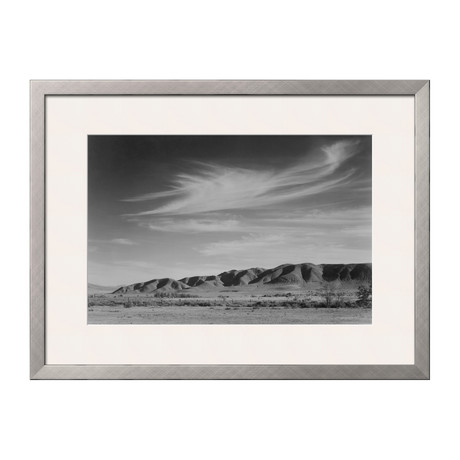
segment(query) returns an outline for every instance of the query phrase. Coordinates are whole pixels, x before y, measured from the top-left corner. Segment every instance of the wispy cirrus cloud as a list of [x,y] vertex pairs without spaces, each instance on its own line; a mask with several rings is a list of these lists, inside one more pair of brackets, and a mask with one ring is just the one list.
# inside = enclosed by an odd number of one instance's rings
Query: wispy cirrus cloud
[[122,245],[126,245],[130,246],[132,245],[136,245],[137,243],[129,239],[125,238],[115,238],[109,241],[112,243]]
[[[341,259],[356,262],[367,260],[368,254],[367,250],[360,247],[362,241],[371,237],[366,228],[360,229],[350,229],[346,228],[327,235],[323,232],[297,231],[291,230],[285,233],[267,234],[249,234],[236,239],[228,240],[223,239],[194,247],[194,251],[206,257],[217,258],[217,260],[232,260],[240,264],[247,260],[245,263],[254,264],[250,261],[257,261],[258,265],[274,265],[278,263],[289,263],[296,260],[300,262],[327,263],[341,263]],[[274,263],[269,261],[279,261]]]
[[141,221],[139,222],[141,226],[146,227],[152,230],[164,232],[187,233],[229,232],[244,232],[248,230],[241,226],[241,222],[236,219],[222,219],[208,217],[210,218],[195,218],[191,219],[175,218],[158,218],[152,221],[145,222]]
[[294,228],[299,227],[308,228],[312,226],[331,226],[338,228],[349,226],[356,226],[371,225],[372,213],[370,206],[363,206],[355,208],[344,208],[321,210],[322,209],[304,210],[284,214],[276,212],[273,216],[268,213],[258,219],[258,223],[263,226],[268,228],[281,227],[285,227]]
[[252,169],[237,167],[231,167],[207,163],[195,162],[196,172],[177,174],[173,179],[169,190],[140,195],[122,200],[129,202],[155,201],[160,199],[171,198],[168,202],[148,210],[139,212],[127,216],[172,215],[186,215],[235,209],[254,209],[320,194],[347,184],[355,172],[353,168],[340,168],[346,160],[353,156],[358,150],[359,141],[341,141],[322,148],[310,155],[306,155],[304,159],[282,169],[274,170]]
[[89,239],[88,242],[90,244],[98,243],[99,244],[111,244],[129,246],[133,246],[138,244],[138,243],[130,239],[126,238],[112,238],[114,239],[102,240]]
[[233,255],[251,250],[260,250],[266,247],[270,247],[282,245],[286,243],[287,239],[286,235],[282,234],[261,235],[255,234],[250,234],[236,240],[212,242],[197,248],[195,248],[197,252],[207,256],[226,255]]
[[249,216],[233,216],[229,214],[214,213],[202,214],[195,218],[187,218],[183,216],[157,217],[151,219],[139,218],[131,218],[130,222],[136,222],[142,227],[155,231],[189,234],[200,233],[256,233],[260,234],[278,232],[288,233],[308,229],[309,234],[319,231],[343,229],[348,228],[351,233],[353,228],[358,227],[370,234],[371,230],[371,208],[366,206],[353,209],[330,209],[326,210],[314,209],[307,211],[303,210],[286,213],[279,212],[271,213],[270,211]]

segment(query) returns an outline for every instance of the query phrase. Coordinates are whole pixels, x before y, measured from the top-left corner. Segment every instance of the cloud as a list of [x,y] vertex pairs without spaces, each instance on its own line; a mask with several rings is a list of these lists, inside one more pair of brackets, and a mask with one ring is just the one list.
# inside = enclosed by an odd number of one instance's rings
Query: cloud
[[371,207],[362,207],[351,209],[314,210],[309,212],[292,211],[283,215],[275,214],[262,217],[242,220],[238,228],[240,232],[248,232],[239,239],[230,239],[207,243],[193,249],[205,256],[228,256],[249,257],[258,259],[275,256],[278,261],[287,258],[292,259],[298,257],[308,249],[307,259],[314,255],[318,263],[324,262],[321,258],[338,246],[339,242],[355,247],[356,243],[368,245],[372,234],[371,213]]
[[160,198],[174,196],[177,194],[177,190],[174,186],[171,190],[167,191],[151,193],[150,194],[146,194],[131,198],[127,198],[120,201],[129,202],[133,202],[150,200]]
[[112,264],[118,266],[134,268],[149,269],[155,269],[160,267],[159,265],[153,262],[147,262],[139,260],[116,260],[112,262]]
[[135,242],[125,238],[116,238],[109,241],[112,243],[123,245],[127,245],[129,246],[138,244]]
[[235,167],[226,167],[215,164],[195,162],[196,172],[177,174],[173,180],[170,190],[145,194],[123,200],[130,202],[154,201],[159,199],[170,198],[169,202],[148,210],[126,216],[173,215],[186,215],[235,209],[254,209],[319,194],[347,184],[355,172],[353,168],[340,168],[344,162],[356,153],[359,141],[341,141],[315,151],[300,161],[280,170],[259,170]]
[[128,246],[137,245],[138,243],[127,238],[114,238],[109,240],[97,239],[88,239],[88,242],[90,245],[94,245],[94,243],[101,244],[111,244],[124,245]]
[[158,218],[148,223],[140,222],[140,225],[155,231],[183,233],[231,232],[238,231],[245,231],[240,225],[239,221],[235,219],[219,219],[213,218],[191,219]]
[[371,225],[372,211],[370,206],[363,206],[349,209],[314,209],[310,211],[297,211],[285,214],[275,213],[271,216],[269,212],[262,218],[258,220],[259,224],[269,228],[283,227],[294,228],[305,227],[303,228],[316,227],[328,227],[332,226],[338,228],[345,226],[356,226]]
[[124,238],[115,238],[106,242],[122,245],[126,245],[130,246],[132,245],[136,245],[137,243],[131,240]]
[[270,234],[277,233],[289,234],[301,232],[310,236],[319,236],[328,231],[328,234],[340,232],[351,234],[355,233],[367,236],[371,236],[371,209],[368,205],[349,209],[340,209],[333,208],[305,210],[296,210],[288,212],[272,211],[259,212],[248,216],[238,215],[209,213],[200,215],[196,218],[184,218],[184,216],[156,217],[149,220],[136,217],[128,220],[137,223],[141,227],[160,232],[186,234],[221,233]]
[[255,249],[260,250],[265,247],[271,247],[286,244],[286,236],[282,234],[263,235],[251,234],[237,240],[223,241],[209,243],[198,248],[195,249],[202,254],[207,256],[226,255],[232,255],[236,253],[246,252]]

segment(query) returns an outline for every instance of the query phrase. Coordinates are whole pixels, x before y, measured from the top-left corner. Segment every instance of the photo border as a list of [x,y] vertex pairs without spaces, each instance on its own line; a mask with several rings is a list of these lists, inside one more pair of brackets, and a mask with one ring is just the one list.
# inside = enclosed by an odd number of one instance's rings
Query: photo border
[[[30,84],[30,182],[31,203],[30,226],[30,379],[429,379],[430,357],[429,308],[429,100],[430,84],[427,80],[235,80],[62,80],[32,80]],[[47,365],[45,361],[46,324],[45,319],[45,273],[46,259],[45,255],[46,215],[45,183],[46,179],[45,157],[46,96],[110,95],[256,95],[271,96],[282,95],[323,96],[376,95],[384,96],[405,95],[414,97],[415,177],[415,260],[414,351],[415,361],[413,365],[122,365]]]

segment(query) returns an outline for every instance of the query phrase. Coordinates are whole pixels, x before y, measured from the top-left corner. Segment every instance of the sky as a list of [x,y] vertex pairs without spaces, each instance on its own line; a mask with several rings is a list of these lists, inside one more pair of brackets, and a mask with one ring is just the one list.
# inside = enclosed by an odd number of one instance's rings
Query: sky
[[168,277],[178,279],[188,276],[215,275],[227,270],[257,267],[270,268],[287,263],[354,263],[371,262],[372,136],[309,136],[303,135],[275,136],[145,136],[91,135],[88,139],[88,282],[96,284],[112,286]]

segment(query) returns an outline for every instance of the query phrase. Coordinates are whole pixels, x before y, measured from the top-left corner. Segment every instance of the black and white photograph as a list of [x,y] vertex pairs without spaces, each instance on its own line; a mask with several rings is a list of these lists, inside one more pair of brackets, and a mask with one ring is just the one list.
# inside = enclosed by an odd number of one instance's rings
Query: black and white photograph
[[372,324],[372,137],[364,135],[331,136],[293,135],[92,135],[88,137],[88,324]]
[[128,3],[84,0],[70,4],[49,0],[3,3],[3,161],[4,325],[1,337],[3,353],[2,458],[62,460],[144,458],[206,460],[264,459],[370,460],[449,458],[458,450],[455,416],[460,410],[457,336],[460,310],[450,283],[458,269],[460,220],[458,211],[460,156],[456,152],[460,100],[457,56],[460,30],[455,2],[414,3],[391,0],[374,6],[364,1],[288,2],[136,1]]

